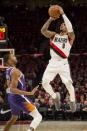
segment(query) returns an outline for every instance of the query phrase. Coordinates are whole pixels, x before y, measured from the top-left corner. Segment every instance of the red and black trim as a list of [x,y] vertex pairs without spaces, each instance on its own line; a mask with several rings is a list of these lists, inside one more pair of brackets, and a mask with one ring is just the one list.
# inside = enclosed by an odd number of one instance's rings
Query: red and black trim
[[51,42],[50,43],[51,48],[55,51],[55,53],[59,55],[63,58],[67,58],[67,56],[63,53],[65,52],[63,52],[55,45]]

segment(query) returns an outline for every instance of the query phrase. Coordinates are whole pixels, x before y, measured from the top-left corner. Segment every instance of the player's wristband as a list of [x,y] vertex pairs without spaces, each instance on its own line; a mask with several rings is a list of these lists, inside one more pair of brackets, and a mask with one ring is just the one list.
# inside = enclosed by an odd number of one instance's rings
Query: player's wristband
[[62,16],[66,26],[68,32],[73,32],[72,24],[71,23],[67,16],[64,14]]

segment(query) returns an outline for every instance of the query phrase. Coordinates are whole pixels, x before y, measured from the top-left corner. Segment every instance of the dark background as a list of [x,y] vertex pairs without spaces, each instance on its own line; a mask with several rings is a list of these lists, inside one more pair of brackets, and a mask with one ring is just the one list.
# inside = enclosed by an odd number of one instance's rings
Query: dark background
[[[77,105],[77,112],[76,116],[79,117],[76,119],[82,120],[86,118],[87,120],[87,114],[85,114],[84,110],[87,111],[87,0],[49,0],[25,0],[27,1],[21,0],[1,0],[0,7],[0,16],[4,18],[3,23],[7,26],[8,32],[7,42],[5,43],[0,43],[0,48],[13,48],[15,49],[18,60],[19,61],[18,66],[23,72],[26,78],[26,86],[28,91],[29,91],[42,80],[43,73],[48,63],[49,57],[50,59],[49,48],[49,39],[48,39],[41,35],[41,34],[40,30],[45,21],[49,18],[48,13],[48,8],[53,4],[58,4],[62,6],[66,14],[69,18],[72,23],[76,37],[75,41],[71,50],[71,54],[69,58],[69,60],[73,82],[75,89]],[[41,87],[36,94],[35,104],[40,111],[41,111],[42,109],[46,119],[49,110],[50,108],[52,118],[52,120],[54,116],[56,119],[55,108],[53,103],[51,99],[50,101],[50,96],[44,91],[42,87]],[[63,118],[61,116],[61,119],[72,119],[72,118],[71,114],[67,115],[67,111],[69,110],[68,98],[67,100],[68,94],[64,84],[61,81],[60,77],[57,75],[53,81],[51,83],[55,91],[60,91],[61,96],[61,109]],[[6,86],[5,79],[5,75],[3,70],[0,70],[0,108],[9,108],[8,104],[7,103],[7,97],[5,91]],[[58,26],[58,29],[60,24],[62,21],[62,17],[51,24],[50,29],[55,30]],[[5,120],[9,118],[5,117],[4,118],[2,114],[0,117],[1,120],[5,119]],[[39,53],[41,56],[36,55]]]

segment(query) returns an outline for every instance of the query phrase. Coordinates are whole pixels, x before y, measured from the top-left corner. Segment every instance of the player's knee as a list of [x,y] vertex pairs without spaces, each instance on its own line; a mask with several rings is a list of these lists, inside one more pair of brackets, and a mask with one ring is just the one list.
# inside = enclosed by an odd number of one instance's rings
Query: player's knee
[[42,80],[42,84],[43,88],[45,88],[50,84],[49,80]]
[[42,83],[43,88],[47,87],[46,86],[46,84],[43,80]]
[[42,120],[42,116],[39,112],[38,116],[40,123]]
[[70,86],[72,85],[72,81],[71,80],[67,80],[64,82],[65,86],[71,87]]
[[42,120],[42,115],[38,112],[34,117],[34,122],[35,120],[38,125]]
[[42,121],[42,116],[38,111],[36,108],[35,111],[31,112],[30,114],[35,120],[39,122]]
[[40,118],[38,119],[42,120],[42,115],[37,111],[35,116],[37,117],[35,118]]

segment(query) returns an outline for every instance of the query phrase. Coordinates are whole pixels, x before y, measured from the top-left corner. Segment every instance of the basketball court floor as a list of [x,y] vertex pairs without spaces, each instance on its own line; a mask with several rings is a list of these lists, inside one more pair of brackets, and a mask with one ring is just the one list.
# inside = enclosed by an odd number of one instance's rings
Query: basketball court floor
[[[85,131],[86,128],[87,130],[87,124],[86,120],[85,122],[81,122],[80,120],[80,122],[74,121],[71,122],[67,121],[66,122],[62,121],[43,121],[37,129],[36,131]],[[26,130],[30,127],[29,126],[28,124],[24,124],[24,125],[19,123],[18,124],[13,126],[10,131],[28,131]],[[3,126],[0,126],[0,131],[3,131]]]

